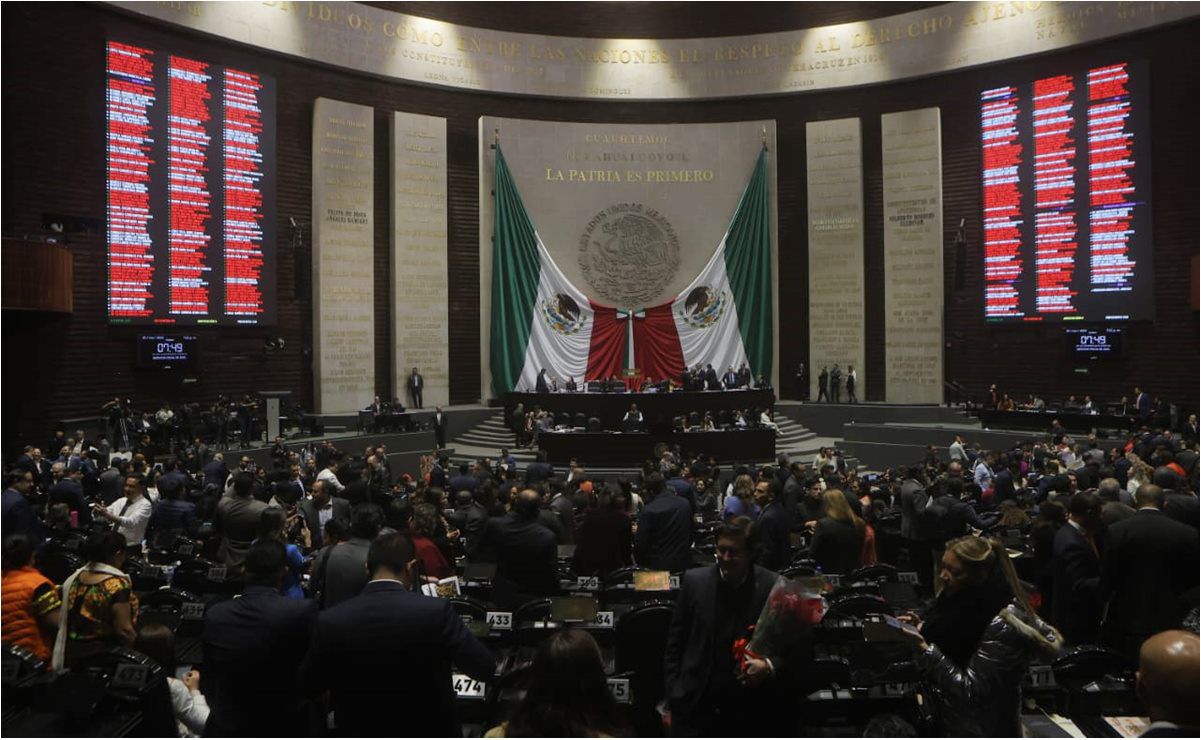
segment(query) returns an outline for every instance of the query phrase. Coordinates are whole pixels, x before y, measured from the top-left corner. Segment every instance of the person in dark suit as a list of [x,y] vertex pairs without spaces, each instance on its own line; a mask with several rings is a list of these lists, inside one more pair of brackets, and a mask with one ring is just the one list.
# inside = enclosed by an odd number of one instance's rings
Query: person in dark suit
[[634,550],[637,563],[642,567],[659,570],[680,571],[687,569],[691,564],[692,528],[692,509],[686,500],[678,496],[674,489],[665,485],[663,477],[656,473],[645,477],[643,496],[645,504],[638,516],[638,527],[634,541]]
[[491,681],[495,670],[495,658],[467,629],[448,600],[429,598],[415,592],[417,560],[411,538],[399,531],[373,541],[366,561],[371,579],[361,594],[320,614],[314,639],[308,687],[316,692],[328,688],[337,736],[393,736],[401,726],[405,735],[461,738],[451,674],[452,666],[476,680]]
[[769,478],[761,478],[756,484],[754,491],[754,500],[761,510],[756,524],[759,531],[760,545],[756,564],[768,570],[779,571],[787,567],[791,559],[790,535],[792,519],[776,496],[777,485],[775,481]]
[[574,567],[577,574],[604,576],[619,568],[630,565],[632,538],[630,517],[621,509],[620,491],[611,484],[600,489],[590,505],[576,534],[576,547],[574,553]]
[[541,394],[550,392],[550,387],[546,377],[547,375],[547,369],[542,368],[537,375],[535,387],[535,392]]
[[448,484],[449,492],[456,493],[466,490],[473,493],[479,485],[479,479],[469,474],[469,465],[466,463],[460,463],[458,470],[458,474],[450,478]]
[[347,499],[332,495],[334,487],[324,480],[318,480],[313,482],[311,498],[301,499],[298,505],[298,511],[304,519],[312,538],[312,549],[317,550],[324,546],[323,532],[325,525],[332,517],[349,521],[351,514],[351,506]]
[[1061,632],[1069,645],[1096,644],[1101,615],[1096,596],[1100,572],[1100,558],[1097,538],[1100,529],[1102,505],[1099,497],[1090,492],[1080,492],[1069,502],[1069,519],[1055,535],[1052,552],[1052,600],[1051,621]]
[[253,480],[249,473],[240,472],[233,476],[232,496],[223,496],[219,501],[213,523],[217,533],[221,535],[220,556],[227,568],[234,568],[241,566],[244,558],[252,542],[256,539],[261,513],[267,508],[267,504],[252,497]]
[[1144,422],[1148,421],[1152,412],[1152,396],[1142,391],[1137,385],[1134,389],[1135,399],[1135,405],[1139,419]]
[[721,525],[716,534],[716,564],[685,572],[668,632],[665,650],[665,672],[666,700],[674,736],[744,736],[751,721],[756,734],[771,735],[764,723],[781,712],[771,707],[771,693],[765,686],[782,667],[783,655],[771,655],[749,660],[744,668],[735,662],[732,648],[735,641],[746,636],[748,625],[756,623],[778,574],[751,563],[758,539],[755,525],[746,517],[737,517]]
[[436,406],[434,415],[431,420],[432,428],[435,434],[436,445],[439,450],[446,448],[446,417],[439,406]]
[[460,531],[461,536],[465,538],[465,548],[469,557],[473,557],[489,517],[488,509],[476,500],[474,495],[468,491],[460,490],[455,495],[455,507],[453,511],[447,513],[447,517],[451,525]]
[[723,390],[716,371],[711,364],[707,364],[704,372],[705,388],[707,390]]
[[43,529],[35,511],[27,499],[34,486],[34,478],[32,473],[24,469],[17,468],[5,475],[5,486],[3,496],[2,524],[0,524],[0,533],[6,537],[11,534],[23,533],[33,538],[36,543],[41,541]]
[[861,565],[866,531],[866,524],[851,508],[843,491],[830,487],[823,494],[826,516],[818,520],[809,550],[812,557],[822,569],[823,573],[846,574],[853,572]]
[[229,471],[224,462],[223,454],[219,452],[214,454],[213,459],[202,468],[203,476],[203,487],[215,486],[219,489],[224,489],[226,481],[229,475]]
[[560,529],[559,544],[575,544],[575,505],[571,497],[565,494],[561,487],[556,486],[547,508],[557,519]]
[[834,403],[841,403],[841,386],[842,372],[838,364],[834,364],[829,377],[829,385],[830,397]]
[[421,409],[423,405],[423,397],[424,379],[419,373],[417,368],[413,367],[410,375],[407,380],[406,386],[409,392],[415,408]]
[[[82,469],[78,461],[73,461],[61,469],[61,476],[50,489],[48,499],[48,505],[59,503],[66,503],[70,510],[77,512],[79,527],[85,529],[90,527],[92,521],[91,508],[86,502],[80,481],[82,477]],[[52,467],[52,472],[59,467],[61,463],[55,463]]]
[[1165,499],[1163,510],[1166,516],[1196,529],[1201,525],[1201,508],[1197,497],[1188,489],[1188,485],[1175,470],[1166,466],[1160,466],[1154,470],[1152,481],[1164,491]]
[[245,557],[245,589],[240,597],[212,604],[205,612],[203,639],[205,691],[211,710],[206,735],[218,737],[280,737],[308,735],[301,670],[310,645],[318,611],[314,600],[288,598],[279,592],[288,567],[284,544],[271,539],[256,541]]
[[554,471],[551,465],[547,463],[547,455],[545,450],[539,450],[536,454],[535,462],[529,464],[526,469],[524,480],[525,485],[530,486],[542,481],[550,479],[554,475]]
[[365,565],[371,543],[378,535],[384,524],[384,514],[376,504],[362,504],[353,510],[351,525],[351,538],[347,541],[336,545],[318,565],[313,575],[313,588],[320,593],[320,602],[325,609],[348,600],[359,594],[367,582],[369,572]]
[[1148,713],[1151,724],[1139,737],[1169,737],[1198,738],[1197,698],[1199,690],[1199,665],[1201,661],[1201,641],[1196,634],[1180,630],[1170,630],[1158,634],[1145,641],[1140,649],[1138,669],[1136,673],[1136,691]]
[[1106,533],[1106,547],[1101,559],[1100,598],[1109,605],[1102,631],[1102,642],[1118,650],[1133,662],[1143,641],[1153,634],[1177,627],[1190,607],[1196,606],[1199,574],[1197,560],[1200,545],[1197,530],[1163,515],[1164,494],[1159,486],[1148,483],[1140,486],[1135,493],[1136,514],[1112,526]]
[[826,367],[824,365],[818,377],[818,395],[816,401],[820,403],[823,399],[827,402],[830,401],[828,390],[829,373]]
[[538,522],[541,505],[539,493],[531,489],[523,489],[517,495],[507,516],[489,519],[484,529],[477,555],[478,560],[497,563],[497,571],[493,591],[493,599],[499,604],[504,602],[511,606],[519,605],[531,597],[552,595],[558,591],[557,558],[557,541],[554,532]]

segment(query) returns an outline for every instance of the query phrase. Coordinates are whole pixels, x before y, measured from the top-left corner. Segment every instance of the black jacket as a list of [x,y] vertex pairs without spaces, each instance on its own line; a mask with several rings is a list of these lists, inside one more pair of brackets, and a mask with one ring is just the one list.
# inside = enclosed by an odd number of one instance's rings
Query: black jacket
[[759,529],[760,545],[759,555],[755,562],[762,567],[774,571],[780,571],[787,567],[791,559],[790,533],[792,520],[782,503],[773,500],[761,511],[757,524]]
[[1083,535],[1070,523],[1066,523],[1057,532],[1054,540],[1052,559],[1052,600],[1051,621],[1062,633],[1066,643],[1072,645],[1096,644],[1101,615],[1097,594],[1100,571],[1100,557]]
[[361,594],[320,614],[314,639],[311,669],[306,684],[311,691],[328,688],[338,736],[393,736],[401,726],[405,735],[461,738],[451,677],[452,665],[478,681],[491,681],[495,668],[494,657],[466,628],[448,600],[431,598],[409,591],[396,581],[376,581],[369,583]]
[[947,736],[1018,737],[1022,735],[1020,712],[1022,678],[1032,660],[1040,654],[1052,657],[1062,649],[1062,639],[1055,630],[1036,617],[1030,617],[1012,603],[1001,610],[989,624],[966,668],[957,665],[935,644],[919,655],[917,664],[931,687],[937,716],[941,716]]
[[[695,713],[703,699],[713,671],[715,650],[722,646],[714,646],[717,590],[721,576],[716,565],[692,569],[684,574],[669,629],[665,650],[665,698],[674,717],[685,718]],[[753,594],[740,615],[741,622],[748,625],[756,622],[778,576],[773,572],[754,565],[751,577],[754,581]],[[781,667],[782,656],[770,655],[777,672]]]
[[692,526],[692,511],[688,502],[667,489],[645,505],[639,514],[637,532],[635,536],[635,553],[638,564],[643,567],[657,570],[680,571],[687,569],[691,564]]
[[530,596],[548,596],[558,592],[557,560],[557,541],[553,532],[535,520],[521,518],[517,513],[512,512],[503,517],[489,519],[485,527],[477,553],[478,560],[497,563],[494,600],[499,599],[514,605]]
[[305,691],[299,677],[301,666],[308,652],[317,615],[317,605],[313,600],[288,598],[267,586],[248,586],[241,596],[209,606],[204,618],[205,691],[211,711],[206,734],[212,736],[237,736],[266,737],[308,735],[308,730],[301,708]]
[[810,546],[810,555],[826,574],[847,574],[857,569],[861,563],[865,532],[857,530],[853,524],[828,517],[819,520]]
[[1164,630],[1178,628],[1189,607],[1188,598],[1195,604],[1198,585],[1198,530],[1175,521],[1155,509],[1141,509],[1135,515],[1113,525],[1106,533],[1106,547],[1101,559],[1100,594],[1103,603],[1108,600],[1106,632],[1120,639],[1130,639],[1132,643]]

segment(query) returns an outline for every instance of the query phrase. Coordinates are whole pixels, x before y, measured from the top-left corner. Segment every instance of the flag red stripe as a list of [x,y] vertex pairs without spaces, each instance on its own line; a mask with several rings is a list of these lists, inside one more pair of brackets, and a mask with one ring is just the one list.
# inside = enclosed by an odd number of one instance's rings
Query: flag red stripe
[[646,378],[656,381],[672,378],[679,379],[684,369],[684,360],[679,338],[672,313],[672,303],[668,302],[645,310],[645,318],[634,321],[634,347],[636,364]]
[[587,372],[585,380],[607,378],[621,373],[626,343],[625,323],[617,321],[615,308],[599,305],[594,302],[590,302],[594,311]]

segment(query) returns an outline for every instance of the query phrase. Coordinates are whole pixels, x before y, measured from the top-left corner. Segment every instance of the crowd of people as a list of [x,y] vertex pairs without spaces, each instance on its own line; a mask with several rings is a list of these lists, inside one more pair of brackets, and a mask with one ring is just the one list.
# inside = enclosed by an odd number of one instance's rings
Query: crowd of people
[[[568,430],[605,431],[606,427],[599,418],[586,416],[583,412],[572,413],[562,412],[557,414],[536,405],[527,410],[523,403],[517,403],[509,415],[508,427],[513,433],[518,447],[534,449],[538,447],[538,436],[543,433]],[[733,431],[765,427],[779,433],[771,408],[748,407],[717,411],[693,412],[676,416],[671,419],[671,429],[678,432]],[[650,425],[646,416],[638,407],[637,403],[632,403],[622,417],[619,424],[607,431],[646,432]]]
[[[1170,405],[1167,401],[1144,391],[1141,387],[1135,386],[1132,394],[1111,402],[1097,402],[1088,393],[1078,397],[1074,393],[1049,404],[1040,394],[1029,393],[1024,401],[1020,401],[1001,391],[996,384],[991,384],[986,399],[979,405],[984,409],[1009,412],[1018,411],[1091,415],[1105,415],[1135,419],[1141,423],[1159,427],[1173,426]],[[1191,415],[1187,423],[1192,430],[1192,436],[1196,436],[1198,427],[1196,415]]]
[[647,376],[638,376],[637,382],[632,385],[616,375],[605,378],[579,379],[569,375],[560,377],[543,367],[535,379],[535,393],[554,393],[597,392],[606,393],[637,392],[715,391],[756,389],[772,390],[771,382],[764,374],[754,375],[745,362],[736,370],[731,364],[721,375],[710,363],[683,369],[679,376],[655,379]]
[[[220,451],[107,458],[97,446],[65,435],[53,461],[31,445],[8,467],[3,498],[5,642],[22,646],[54,668],[68,668],[115,646],[134,648],[174,670],[170,634],[142,622],[129,565],[188,545],[189,552],[240,579],[241,596],[211,604],[204,615],[204,664],[172,678],[170,692],[180,735],[304,735],[321,731],[328,711],[338,734],[393,734],[401,716],[405,734],[458,735],[450,668],[481,681],[492,680],[496,661],[445,600],[419,593],[472,563],[494,563],[489,604],[508,611],[561,592],[561,545],[571,545],[570,572],[602,577],[629,566],[683,574],[663,657],[663,723],[676,735],[791,734],[796,717],[783,709],[810,692],[812,650],[803,639],[769,654],[735,658],[732,649],[761,612],[778,575],[846,575],[881,562],[913,570],[934,600],[896,616],[912,625],[908,657],[932,691],[933,722],[924,733],[1018,735],[1022,677],[1030,663],[1081,645],[1104,645],[1140,669],[1140,697],[1162,732],[1196,732],[1198,556],[1197,442],[1148,428],[1124,440],[1046,438],[1000,450],[975,449],[961,438],[907,468],[862,475],[831,447],[811,459],[727,468],[669,447],[634,475],[605,480],[588,473],[582,456],[557,472],[542,455],[521,470],[510,453],[456,465],[434,453],[412,474],[392,472],[382,445],[347,454],[328,441],[291,447],[276,439],[269,468],[242,456],[231,471]],[[497,721],[488,736],[629,734],[605,687],[600,651],[588,632],[566,629],[546,639],[537,649],[523,700]],[[57,584],[37,570],[39,552],[71,536],[81,540],[81,567]]]

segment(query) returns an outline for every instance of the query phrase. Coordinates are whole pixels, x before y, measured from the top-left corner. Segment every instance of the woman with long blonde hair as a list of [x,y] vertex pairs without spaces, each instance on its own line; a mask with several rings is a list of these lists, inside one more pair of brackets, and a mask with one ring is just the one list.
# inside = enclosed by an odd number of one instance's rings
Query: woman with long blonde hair
[[727,521],[737,516],[747,516],[753,519],[758,518],[759,508],[753,499],[754,487],[754,482],[749,474],[741,474],[736,477],[733,483],[731,494],[726,498],[722,514],[722,519]]
[[1036,615],[1001,541],[968,535],[947,542],[939,578],[943,589],[920,625],[921,638],[917,663],[934,690],[933,695],[947,735],[1021,737],[1020,711],[1022,679],[1031,661],[1040,654],[1053,658],[1063,647],[1062,635]]
[[862,565],[864,545],[867,529],[866,522],[854,512],[844,492],[836,488],[830,488],[823,493],[823,501],[826,516],[818,520],[810,547],[811,556],[822,569],[823,573],[848,574]]

